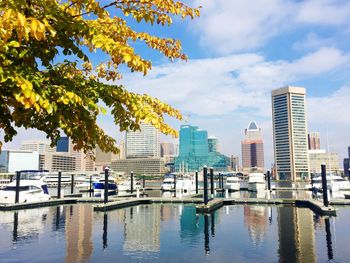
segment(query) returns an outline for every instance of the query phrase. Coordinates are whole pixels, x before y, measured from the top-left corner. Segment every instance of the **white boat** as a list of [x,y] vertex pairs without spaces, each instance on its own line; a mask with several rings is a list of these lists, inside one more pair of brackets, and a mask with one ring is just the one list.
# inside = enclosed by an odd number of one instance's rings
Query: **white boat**
[[[185,177],[183,178],[176,178],[176,191],[181,191],[185,193],[187,192],[189,193],[195,190],[195,181],[190,178]],[[161,188],[164,191],[174,191],[175,187],[175,184],[174,177],[170,176],[171,177],[166,177],[163,181]]]
[[237,177],[227,177],[225,186],[224,187],[224,188],[229,190],[230,191],[239,191],[240,189],[240,182],[241,180]]
[[[48,192],[47,184],[41,180],[20,180],[19,193],[19,203],[33,202],[50,200],[50,196]],[[16,185],[16,181],[14,181],[5,186],[4,190],[0,190],[0,203],[15,203]]]
[[[346,190],[346,191],[350,190],[350,183],[347,179],[340,176],[331,174],[332,175],[326,175],[327,183],[327,188],[331,191],[339,191]],[[317,176],[312,179],[313,180],[313,184],[309,184],[305,186],[305,188],[310,189],[312,189],[312,185],[316,190],[322,190],[322,176]]]
[[[119,185],[118,183],[118,191],[125,191],[123,192],[130,191],[131,189],[131,180],[124,180],[126,181],[122,181]],[[142,187],[139,181],[135,181],[134,179],[133,184],[133,190],[136,191],[138,189],[142,189]]]
[[174,182],[174,178],[172,177],[166,177],[163,181],[162,185],[161,186],[162,191],[173,191],[175,186]]
[[262,173],[251,173],[250,175],[249,173],[248,186],[248,191],[254,191],[265,190],[266,187],[265,182],[265,175]]
[[[90,189],[90,176],[85,176],[84,178],[80,177],[79,180],[75,180],[75,187],[79,189],[83,189],[87,190]],[[97,182],[102,178],[98,175],[92,175],[91,178],[91,188],[93,187],[93,183],[96,182]]]
[[2,177],[4,178],[0,178],[0,189],[2,189],[6,187],[6,185],[7,185],[11,182],[10,179],[11,178],[6,178]]
[[[46,182],[49,187],[53,187],[58,186],[58,174],[47,174],[45,177],[44,181]],[[61,178],[61,186],[66,186],[71,184],[71,176],[69,175],[63,175],[62,173]]]

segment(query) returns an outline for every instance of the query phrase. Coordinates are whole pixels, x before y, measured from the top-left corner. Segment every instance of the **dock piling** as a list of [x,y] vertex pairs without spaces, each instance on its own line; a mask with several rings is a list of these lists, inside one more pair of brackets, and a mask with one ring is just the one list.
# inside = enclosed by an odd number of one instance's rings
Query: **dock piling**
[[211,188],[211,198],[215,197],[214,196],[214,180],[213,169],[211,166],[210,170],[210,174]]
[[134,175],[132,170],[131,172],[131,184],[130,189],[131,195],[133,192],[133,179]]
[[196,169],[195,174],[195,178],[196,190],[196,194],[198,194],[198,172]]
[[268,169],[267,174],[268,185],[268,189],[271,193],[272,190],[271,189],[271,181],[270,172]]
[[204,204],[207,205],[208,203],[208,190],[207,192],[208,188],[207,175],[207,168],[205,165],[203,168],[203,172],[204,188],[204,196],[203,194],[204,200]]
[[58,185],[57,192],[58,190],[57,194],[57,198],[60,199],[61,197],[61,180],[62,172],[60,169],[58,172]]
[[92,194],[92,177],[90,174],[89,188],[89,195],[91,198]]
[[21,172],[19,171],[17,171],[16,174],[16,186],[15,199],[15,203],[19,203],[19,196],[20,180],[20,176]]
[[325,223],[326,235],[327,249],[328,259],[331,260],[333,259],[333,255],[332,240],[330,226],[329,218],[325,218]]
[[72,174],[71,177],[71,194],[73,194],[74,190],[74,174]]
[[172,175],[174,176],[174,197],[176,197],[176,174]]
[[109,169],[107,166],[105,169],[105,175],[104,190],[104,202],[105,204],[108,203],[108,177]]
[[326,165],[324,164],[321,165],[322,182],[323,196],[323,200],[324,206],[328,207],[329,203],[328,196],[327,184],[326,171]]
[[204,241],[205,245],[205,251],[206,255],[209,255],[210,254],[209,241],[209,219],[207,214],[204,214],[204,233],[205,243]]

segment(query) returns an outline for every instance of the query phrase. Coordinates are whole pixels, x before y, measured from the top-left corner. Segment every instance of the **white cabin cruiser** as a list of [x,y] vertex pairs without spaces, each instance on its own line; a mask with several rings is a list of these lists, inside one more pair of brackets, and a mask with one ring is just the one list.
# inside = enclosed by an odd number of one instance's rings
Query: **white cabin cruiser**
[[[123,181],[119,184],[118,185],[118,190],[121,191],[130,191],[131,189],[131,181],[130,179],[128,180]],[[139,181],[135,180],[133,182],[133,190],[136,191],[138,189],[142,189],[142,187]]]
[[[181,178],[182,177],[177,177],[176,180],[176,191],[188,192],[189,193],[195,190],[195,184],[193,179],[185,177]],[[166,177],[163,181],[161,188],[164,191],[174,191],[175,189],[175,184],[174,177],[172,176],[168,177]]]
[[[331,191],[339,191],[346,190],[346,191],[350,190],[350,183],[347,179],[340,176],[331,174],[332,175],[326,175],[327,183],[327,188]],[[313,180],[313,184],[309,184],[305,186],[305,188],[310,189],[312,189],[312,185],[316,190],[322,190],[322,176],[317,176],[312,179]]]
[[[19,191],[19,203],[34,202],[50,200],[51,198],[48,192],[47,184],[40,180],[20,180]],[[16,181],[13,181],[6,186],[3,190],[0,190],[0,203],[15,203],[16,187]]]
[[249,173],[248,186],[248,191],[254,191],[265,190],[266,187],[265,182],[265,175],[262,173],[251,173],[250,175]]
[[240,182],[241,180],[237,177],[227,177],[225,186],[223,187],[226,189],[228,189],[228,191],[239,191],[240,189]]

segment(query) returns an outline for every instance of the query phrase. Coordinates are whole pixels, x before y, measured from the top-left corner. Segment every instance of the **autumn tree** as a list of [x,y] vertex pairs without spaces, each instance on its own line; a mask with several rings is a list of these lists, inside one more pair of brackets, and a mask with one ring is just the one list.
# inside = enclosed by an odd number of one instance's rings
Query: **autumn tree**
[[[97,117],[107,111],[101,105],[108,107],[121,131],[139,129],[141,122],[151,123],[163,133],[177,136],[177,132],[164,122],[164,115],[182,119],[179,111],[155,98],[130,92],[120,85],[111,85],[105,83],[117,83],[121,76],[120,67],[123,63],[133,72],[142,72],[145,76],[151,68],[151,62],[135,52],[133,43],[142,42],[150,48],[157,50],[170,59],[188,59],[181,51],[181,45],[178,40],[153,36],[145,32],[138,32],[126,22],[127,15],[139,23],[166,26],[171,25],[173,16],[194,18],[199,15],[199,10],[173,0],[118,0],[114,1],[76,0],[0,0],[0,128],[4,134],[4,142],[11,141],[16,134],[16,127],[33,128],[44,131],[54,144],[62,131],[71,138],[78,148],[87,152],[99,145],[102,150],[116,152],[115,140],[106,134],[96,123]],[[94,66],[88,55],[99,50],[108,56],[107,60]],[[55,62],[59,56],[61,62]],[[113,17],[111,13],[119,15]]]

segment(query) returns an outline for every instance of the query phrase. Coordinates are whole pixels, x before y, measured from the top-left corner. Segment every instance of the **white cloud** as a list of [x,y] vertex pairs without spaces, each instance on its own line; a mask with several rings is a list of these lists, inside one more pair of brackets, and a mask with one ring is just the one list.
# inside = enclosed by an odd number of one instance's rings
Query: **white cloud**
[[349,22],[350,10],[350,5],[349,1],[329,0],[310,0],[308,1],[303,1],[300,5],[299,11],[296,15],[296,21],[298,22],[315,24],[326,25],[342,25]]
[[307,34],[307,36],[303,39],[293,44],[293,49],[296,50],[314,50],[323,47],[328,46],[335,46],[334,40],[331,38],[323,38],[319,36],[315,33],[311,32],[312,33]]
[[214,53],[223,54],[227,54],[238,51],[255,49],[262,46],[271,39],[276,36],[283,33],[300,28],[306,25],[315,26],[336,26],[341,30],[348,26],[350,19],[350,3],[347,1],[325,0],[299,1],[283,0],[256,0],[252,1],[240,0],[231,1],[223,0],[212,0],[204,3],[199,0],[195,3],[203,5],[201,12],[201,17],[197,20],[195,28],[199,33],[202,45],[211,49]]

